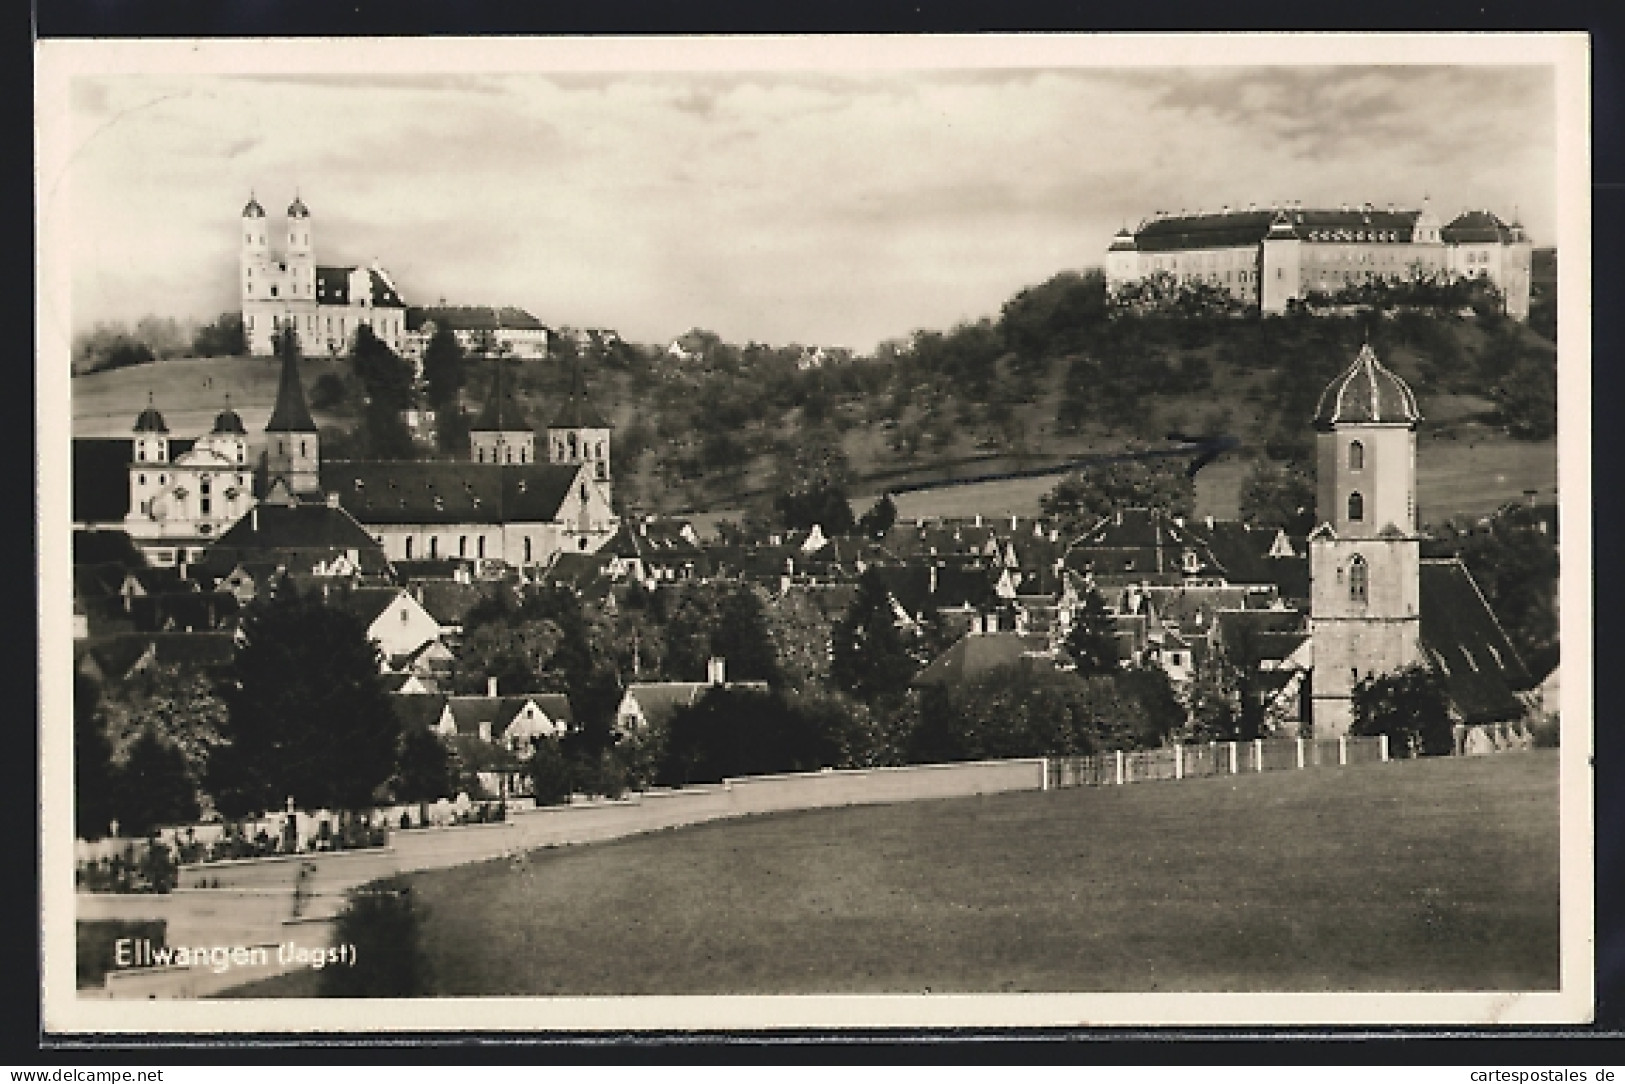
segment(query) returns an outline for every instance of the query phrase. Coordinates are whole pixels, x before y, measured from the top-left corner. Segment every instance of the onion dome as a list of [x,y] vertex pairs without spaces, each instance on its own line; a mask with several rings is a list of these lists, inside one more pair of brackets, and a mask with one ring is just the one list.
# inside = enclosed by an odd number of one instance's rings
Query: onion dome
[[216,416],[211,433],[215,435],[235,435],[246,436],[246,430],[240,417],[235,411],[231,410],[228,403],[228,407]]
[[1383,366],[1367,343],[1350,367],[1330,383],[1321,396],[1314,420],[1315,428],[1328,429],[1341,424],[1385,424],[1414,426],[1421,417],[1414,394],[1404,380]]
[[252,194],[249,202],[246,204],[242,213],[242,217],[247,218],[254,218],[261,219],[267,217],[264,209]]
[[1132,251],[1136,250],[1135,238],[1132,232],[1125,226],[1118,231],[1114,237],[1108,251]]
[[160,433],[167,434],[169,430],[161,413],[153,406],[151,393],[149,391],[148,406],[139,414],[134,427],[134,431],[140,433]]
[[291,219],[302,219],[311,217],[307,206],[303,203],[302,198],[296,195],[295,199],[289,206],[287,210],[287,216]]

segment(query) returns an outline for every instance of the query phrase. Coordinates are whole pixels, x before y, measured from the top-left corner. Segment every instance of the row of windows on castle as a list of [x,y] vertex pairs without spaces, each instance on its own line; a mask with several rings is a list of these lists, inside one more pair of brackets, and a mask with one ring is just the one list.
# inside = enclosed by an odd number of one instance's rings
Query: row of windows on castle
[[[1358,281],[1373,282],[1380,278],[1392,280],[1427,270],[1428,264],[1399,251],[1361,251],[1304,249],[1300,262],[1303,275],[1324,285],[1336,283],[1352,284]],[[1180,282],[1240,286],[1248,294],[1255,293],[1262,274],[1256,268],[1259,257],[1255,248],[1229,252],[1167,257],[1154,257],[1152,271],[1170,271]],[[1491,252],[1466,251],[1463,259],[1479,276],[1488,274]],[[1276,279],[1285,281],[1285,268],[1277,266]],[[1238,262],[1249,266],[1235,267]],[[1181,272],[1181,259],[1186,269]]]

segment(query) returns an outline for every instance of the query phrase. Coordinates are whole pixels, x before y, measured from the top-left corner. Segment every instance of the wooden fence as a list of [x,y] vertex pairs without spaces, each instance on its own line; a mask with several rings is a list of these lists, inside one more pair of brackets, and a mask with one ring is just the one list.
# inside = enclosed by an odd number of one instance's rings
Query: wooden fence
[[1386,761],[1390,758],[1386,736],[1311,739],[1305,738],[1180,744],[1148,750],[1119,751],[1092,756],[1048,758],[1047,788],[1111,785],[1279,770],[1342,766]]

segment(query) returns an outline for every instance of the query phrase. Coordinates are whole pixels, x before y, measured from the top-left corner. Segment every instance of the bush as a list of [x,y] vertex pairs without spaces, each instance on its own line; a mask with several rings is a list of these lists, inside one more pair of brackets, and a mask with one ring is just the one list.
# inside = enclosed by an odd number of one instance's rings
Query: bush
[[421,917],[409,884],[397,876],[352,891],[347,908],[337,917],[333,944],[353,947],[353,960],[324,966],[320,973],[320,991],[323,996],[354,997],[412,997],[426,993],[428,972],[420,944]]

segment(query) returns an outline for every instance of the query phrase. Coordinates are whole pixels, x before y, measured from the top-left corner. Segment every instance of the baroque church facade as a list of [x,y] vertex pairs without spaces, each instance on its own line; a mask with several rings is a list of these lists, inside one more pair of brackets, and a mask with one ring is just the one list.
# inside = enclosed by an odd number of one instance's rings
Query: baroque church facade
[[410,343],[405,300],[389,275],[376,259],[370,266],[317,264],[312,214],[302,198],[295,196],[280,226],[274,225],[259,201],[252,196],[242,211],[240,222],[240,299],[244,330],[251,355],[269,356],[274,353],[274,334],[284,326],[295,328],[304,347],[334,354],[345,352],[358,326],[366,325],[397,354],[405,354]]

